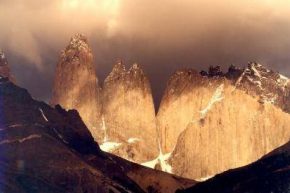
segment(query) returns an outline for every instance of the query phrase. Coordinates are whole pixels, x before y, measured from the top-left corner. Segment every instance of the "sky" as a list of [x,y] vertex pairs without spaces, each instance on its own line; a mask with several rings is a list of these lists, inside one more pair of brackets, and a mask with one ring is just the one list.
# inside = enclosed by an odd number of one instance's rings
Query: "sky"
[[98,78],[102,82],[118,59],[122,59],[128,66],[136,62],[142,65],[151,82],[155,103],[158,104],[170,75],[178,69],[184,68],[207,69],[209,65],[221,65],[224,69],[231,64],[244,67],[250,61],[255,61],[263,64],[272,69],[290,77],[290,0],[152,0],[52,0],[48,1],[40,0],[0,0],[0,48],[5,52],[18,84],[28,89],[34,98],[49,101],[51,93],[55,67],[61,50],[66,46],[73,35],[79,33],[86,35],[93,50]]

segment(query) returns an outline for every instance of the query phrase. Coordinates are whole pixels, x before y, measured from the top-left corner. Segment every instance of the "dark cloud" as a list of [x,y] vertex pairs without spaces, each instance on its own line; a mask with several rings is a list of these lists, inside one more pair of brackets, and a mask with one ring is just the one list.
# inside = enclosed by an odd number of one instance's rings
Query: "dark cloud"
[[290,76],[290,35],[290,2],[286,0],[223,0],[219,1],[213,0],[166,0],[156,1],[134,0],[55,0],[46,2],[34,0],[23,1],[17,0],[4,1],[0,0],[0,47],[7,52],[12,69],[20,85],[29,89],[34,97],[46,100],[50,97],[53,75],[59,52],[67,43],[72,35],[79,32],[86,34],[94,51],[98,77],[103,80],[117,59],[121,58],[128,64],[135,62],[142,64],[151,81],[156,100],[159,101],[169,75],[179,68],[192,67],[199,70],[204,69],[211,65],[219,64],[225,67],[231,64],[246,65],[248,61],[258,61],[283,74]]

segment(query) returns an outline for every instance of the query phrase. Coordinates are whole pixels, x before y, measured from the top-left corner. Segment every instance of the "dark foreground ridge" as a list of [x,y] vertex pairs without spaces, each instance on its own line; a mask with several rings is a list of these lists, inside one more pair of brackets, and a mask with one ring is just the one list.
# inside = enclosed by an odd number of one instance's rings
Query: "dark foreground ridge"
[[198,184],[192,187],[185,190],[178,190],[177,193],[290,193],[290,141],[288,143],[280,147],[266,155],[256,162],[247,166],[236,169],[230,170],[216,176],[204,182]]
[[78,114],[75,110],[66,111],[59,106],[52,108],[47,104],[33,100],[27,91],[14,85],[6,78],[0,77],[0,188],[0,192],[34,193],[57,193],[70,192],[75,193],[132,192],[136,193],[141,192],[173,192],[179,188],[184,188],[194,184],[192,181],[179,178],[175,176],[143,167],[124,160],[116,156],[102,152]]

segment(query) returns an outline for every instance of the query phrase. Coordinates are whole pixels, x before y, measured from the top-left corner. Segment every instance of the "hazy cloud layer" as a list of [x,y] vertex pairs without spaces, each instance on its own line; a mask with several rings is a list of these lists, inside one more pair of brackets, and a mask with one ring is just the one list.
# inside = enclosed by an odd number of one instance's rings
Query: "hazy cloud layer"
[[6,52],[14,73],[20,85],[29,89],[35,97],[47,100],[49,98],[53,75],[59,52],[67,43],[72,35],[79,32],[83,33],[89,37],[90,43],[94,51],[98,76],[102,81],[109,72],[113,64],[119,57],[129,64],[136,62],[142,64],[150,78],[155,95],[158,101],[162,93],[169,75],[179,68],[186,67],[191,67],[199,69],[205,68],[209,65],[221,65],[226,66],[232,63],[244,65],[249,61],[258,61],[286,75],[290,75],[290,0],[173,0],[150,1],[146,0],[57,0],[46,1],[32,0],[0,0],[0,47]]

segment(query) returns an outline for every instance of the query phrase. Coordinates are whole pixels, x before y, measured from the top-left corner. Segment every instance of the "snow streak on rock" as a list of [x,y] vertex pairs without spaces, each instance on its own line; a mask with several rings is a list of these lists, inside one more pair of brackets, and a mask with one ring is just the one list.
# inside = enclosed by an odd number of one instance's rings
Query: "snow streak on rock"
[[106,126],[104,116],[102,116],[102,127],[101,128],[104,132],[104,136],[103,141],[104,143],[108,141],[107,129]]
[[139,141],[141,141],[141,139],[139,138],[130,138],[126,141],[129,143],[135,143]]
[[0,145],[6,144],[13,143],[17,142],[22,143],[29,140],[37,138],[41,138],[41,135],[32,134],[34,135],[29,135],[29,136],[24,138],[11,140],[5,139],[7,140],[2,140],[0,143]]
[[101,150],[105,151],[106,152],[110,152],[114,150],[123,144],[115,142],[107,141],[100,145]]
[[54,131],[57,135],[64,143],[68,144],[68,143],[58,131],[57,129],[53,128]]
[[204,109],[200,111],[201,115],[201,118],[204,118],[208,112],[212,107],[215,103],[219,102],[224,98],[223,96],[224,84],[221,84],[216,90],[209,102],[208,104]]
[[197,180],[195,181],[202,182],[214,177],[214,175],[210,175],[210,176],[203,177],[198,179],[194,179]]
[[40,107],[39,110],[40,111],[42,116],[47,123],[48,121],[48,120],[43,111]]
[[169,173],[173,173],[172,168],[172,167],[168,162],[169,159],[172,153],[172,152],[165,154],[163,154],[161,149],[160,142],[159,143],[159,154],[157,158],[153,160],[143,163],[141,163],[141,165],[154,169],[159,162],[162,171]]

